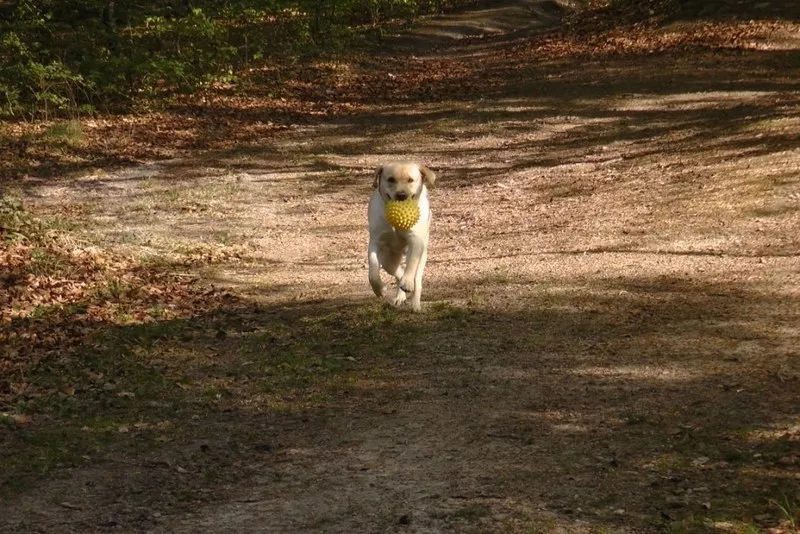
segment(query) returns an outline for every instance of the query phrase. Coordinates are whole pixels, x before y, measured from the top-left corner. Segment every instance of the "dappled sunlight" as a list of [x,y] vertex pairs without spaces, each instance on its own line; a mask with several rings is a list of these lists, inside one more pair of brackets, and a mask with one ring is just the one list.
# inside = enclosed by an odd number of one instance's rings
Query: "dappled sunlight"
[[575,413],[566,413],[562,411],[547,411],[543,412],[534,412],[514,414],[524,420],[526,419],[539,422],[550,426],[553,431],[573,434],[588,433],[592,432],[593,423],[591,421],[581,422],[581,416]]
[[674,381],[678,382],[692,380],[699,378],[697,374],[691,370],[686,368],[682,369],[668,363],[662,366],[646,365],[648,364],[633,366],[627,365],[608,367],[588,367],[575,369],[570,373],[581,376],[608,379],[627,379],[661,381]]
[[[748,433],[747,439],[755,443],[762,442],[778,441],[800,443],[800,419],[793,419],[782,424],[778,423],[769,426],[772,428],[765,428],[754,430]],[[798,454],[800,451],[795,450],[793,453],[794,458],[786,458],[790,462],[795,462],[800,461]]]
[[651,95],[643,94],[627,95],[617,100],[618,104],[613,107],[621,111],[639,111],[674,110],[680,112],[710,109],[731,108],[744,105],[761,105],[769,98],[779,97],[779,93],[774,91],[732,91],[710,90],[697,93],[679,93]]
[[[5,452],[0,490],[12,488],[12,521],[116,529],[133,524],[157,532],[213,532],[215,527],[300,532],[638,532],[743,532],[786,524],[771,501],[796,494],[800,465],[797,455],[800,322],[798,134],[798,58],[784,36],[771,45],[773,22],[710,22],[700,17],[665,28],[660,23],[613,29],[601,24],[531,35],[546,14],[536,11],[529,21],[481,21],[462,14],[415,34],[436,44],[401,53],[416,44],[387,37],[383,50],[261,70],[261,75],[284,76],[282,83],[253,83],[176,101],[168,112],[85,121],[87,145],[63,148],[48,167],[31,169],[19,185],[39,212],[80,220],[71,257],[28,242],[8,249],[8,265],[28,254],[28,271],[0,273],[16,299],[0,328],[0,364],[14,365],[0,379],[0,438]],[[366,207],[376,167],[394,159],[415,159],[437,171],[430,193],[433,225],[420,314],[379,301],[368,284]],[[68,259],[96,249],[120,264],[96,279],[73,280]],[[545,9],[544,2],[524,2],[529,9]],[[148,522],[130,518],[147,509]],[[779,27],[797,29],[788,17]]]
[[[640,495],[624,497],[626,511],[645,516],[659,513],[652,503],[672,509],[668,497],[688,484],[716,493],[714,509],[733,514],[727,502],[739,503],[736,492],[725,488],[732,473],[744,473],[753,480],[735,490],[770,495],[760,484],[784,484],[791,478],[772,467],[780,458],[760,451],[758,441],[737,432],[779,429],[793,405],[788,389],[775,389],[761,368],[774,362],[779,350],[769,343],[755,343],[729,361],[705,357],[743,338],[754,342],[774,335],[756,330],[757,323],[771,321],[769,315],[750,314],[747,323],[729,319],[746,306],[773,307],[778,296],[742,297],[742,284],[720,285],[654,278],[610,278],[578,283],[570,277],[525,289],[525,284],[509,284],[508,274],[498,273],[493,281],[440,279],[438,285],[484,287],[487,299],[458,307],[447,300],[431,303],[421,315],[397,311],[364,298],[239,303],[146,329],[126,325],[111,327],[86,370],[95,370],[99,362],[116,362],[121,348],[129,353],[126,373],[101,378],[119,392],[93,436],[113,435],[176,445],[186,442],[196,426],[225,429],[226,439],[243,444],[245,454],[266,454],[267,472],[299,469],[299,457],[318,466],[315,477],[327,484],[345,483],[359,493],[366,477],[386,496],[382,481],[394,479],[402,465],[404,487],[445,487],[457,472],[460,494],[496,492],[521,503],[540,502],[552,513],[580,508],[582,517],[596,525],[615,524],[613,512],[622,505],[616,497],[603,504],[595,497],[609,487],[639,488]],[[201,459],[174,458],[187,478],[202,477]],[[149,390],[135,389],[133,369],[151,369]],[[518,302],[498,309],[499,287],[510,287]],[[294,499],[294,487],[277,478],[269,486]],[[570,481],[568,494],[548,479],[554,473]],[[438,510],[447,510],[454,489],[435,502]],[[763,465],[749,467],[749,458],[762,458]],[[786,373],[780,380],[797,380]],[[682,505],[695,511],[695,502]]]

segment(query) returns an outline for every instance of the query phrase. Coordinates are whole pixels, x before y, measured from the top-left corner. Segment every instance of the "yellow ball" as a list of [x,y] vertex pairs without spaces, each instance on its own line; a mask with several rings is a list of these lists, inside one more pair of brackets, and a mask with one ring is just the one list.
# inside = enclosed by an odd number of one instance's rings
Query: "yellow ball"
[[390,200],[386,202],[385,215],[386,220],[398,230],[408,230],[414,226],[420,217],[420,209],[418,203],[414,200],[411,199],[403,201]]

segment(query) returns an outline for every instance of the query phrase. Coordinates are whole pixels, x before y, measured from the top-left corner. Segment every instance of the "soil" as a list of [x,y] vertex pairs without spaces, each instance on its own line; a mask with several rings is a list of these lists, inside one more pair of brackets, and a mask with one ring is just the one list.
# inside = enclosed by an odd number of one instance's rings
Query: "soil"
[[[241,388],[174,421],[181,431],[160,444],[138,438],[98,455],[85,465],[64,468],[0,505],[3,532],[303,533],[400,532],[792,532],[800,500],[800,144],[800,25],[789,19],[769,23],[723,20],[726,38],[696,36],[711,23],[701,18],[595,37],[591,44],[552,31],[560,11],[526,1],[433,20],[383,52],[382,64],[343,73],[327,96],[349,101],[351,111],[282,130],[259,146],[216,151],[31,185],[27,194],[41,210],[80,205],[88,239],[128,254],[176,260],[189,250],[220,257],[193,273],[255,306],[210,343],[223,362],[256,330],[297,329],[320,359],[339,358],[347,364],[347,384],[322,384],[273,397]],[[431,198],[434,220],[421,314],[393,310],[375,301],[366,279],[366,207],[373,169],[385,161],[407,158],[423,162],[439,173]],[[358,102],[358,88],[381,86],[377,97]]]

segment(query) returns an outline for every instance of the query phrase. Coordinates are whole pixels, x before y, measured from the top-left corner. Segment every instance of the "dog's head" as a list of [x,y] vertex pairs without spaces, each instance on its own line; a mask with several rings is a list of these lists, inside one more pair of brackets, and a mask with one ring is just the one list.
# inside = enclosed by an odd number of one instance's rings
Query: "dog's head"
[[412,163],[397,163],[384,165],[376,169],[373,187],[377,188],[383,200],[396,200],[401,201],[413,198],[417,199],[422,191],[424,185],[431,185],[435,182],[436,174],[425,166]]

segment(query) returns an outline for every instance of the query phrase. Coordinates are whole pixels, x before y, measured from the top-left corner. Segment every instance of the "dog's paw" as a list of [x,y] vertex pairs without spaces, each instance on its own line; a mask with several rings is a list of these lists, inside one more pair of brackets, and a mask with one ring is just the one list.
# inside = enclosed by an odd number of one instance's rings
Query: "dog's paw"
[[370,280],[371,286],[375,295],[380,298],[383,298],[386,292],[386,286],[380,281],[376,281]]
[[399,307],[405,302],[407,298],[407,294],[403,291],[402,290],[398,290],[396,295],[394,299],[393,300],[393,304],[395,307]]
[[399,280],[398,286],[403,292],[408,293],[412,293],[415,288],[415,282],[413,277],[407,277],[405,276]]

